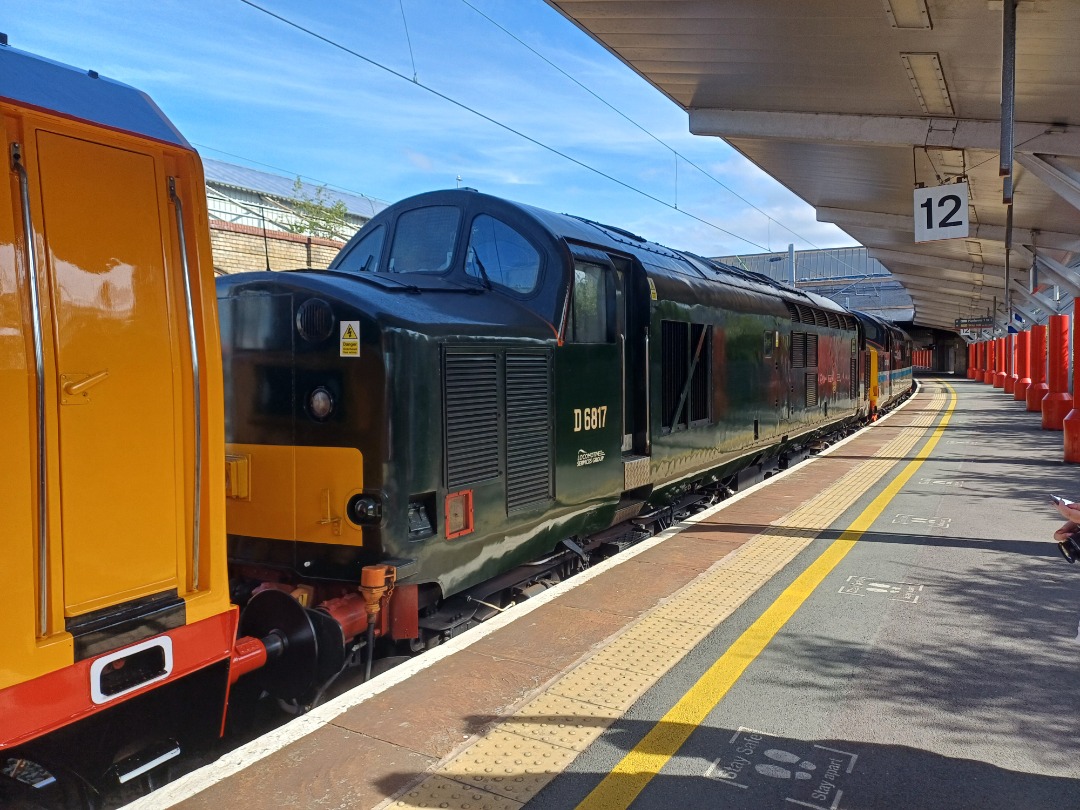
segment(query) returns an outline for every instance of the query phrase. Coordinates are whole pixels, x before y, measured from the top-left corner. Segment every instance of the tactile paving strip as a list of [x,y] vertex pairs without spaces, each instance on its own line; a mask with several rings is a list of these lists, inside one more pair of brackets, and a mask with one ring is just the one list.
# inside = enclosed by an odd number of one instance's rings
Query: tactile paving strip
[[683,658],[694,645],[799,554],[917,445],[948,398],[938,394],[891,440],[872,456],[817,495],[720,561],[628,627],[601,650],[569,672],[470,747],[442,763],[435,772],[390,806],[404,808],[446,808],[456,810],[500,810],[521,807],[630,707],[657,679]]
[[728,593],[726,603],[720,603],[716,600],[709,602],[697,602],[691,599],[678,599],[671,602],[664,614],[666,618],[700,625],[708,630],[712,629],[731,614],[739,605],[748,598],[749,594],[738,593],[733,591]]
[[646,675],[656,678],[668,671],[672,666],[687,653],[685,649],[665,645],[656,641],[645,641],[627,636],[624,632],[595,654],[590,660],[595,663]]
[[581,752],[598,737],[610,725],[624,713],[624,708],[605,707],[549,692],[539,696],[521,708],[502,725],[515,733],[555,745]]
[[654,678],[644,674],[621,669],[615,670],[589,660],[568,673],[549,688],[547,694],[558,694],[603,707],[617,709],[621,712],[630,706],[655,682]]
[[628,638],[638,639],[648,642],[659,642],[663,644],[685,650],[692,650],[706,634],[699,625],[690,624],[680,620],[673,620],[670,616],[650,615],[645,616],[629,628],[623,635]]
[[462,810],[517,810],[523,803],[476,788],[470,787],[454,780],[439,776],[433,776],[426,779],[392,804],[391,808],[458,808]]
[[439,770],[440,775],[459,781],[466,785],[523,803],[527,801],[568,765],[579,753],[572,748],[530,738],[505,730],[514,727],[516,721],[512,717],[508,722],[496,728]]

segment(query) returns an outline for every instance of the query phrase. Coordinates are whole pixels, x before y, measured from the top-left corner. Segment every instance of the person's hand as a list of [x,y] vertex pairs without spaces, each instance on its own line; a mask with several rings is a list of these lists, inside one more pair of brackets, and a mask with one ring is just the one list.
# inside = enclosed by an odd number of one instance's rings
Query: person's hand
[[1069,521],[1054,533],[1054,538],[1056,542],[1060,543],[1064,542],[1078,529],[1078,522]]
[[1072,523],[1080,523],[1080,504],[1076,503],[1055,503],[1055,507],[1061,516]]

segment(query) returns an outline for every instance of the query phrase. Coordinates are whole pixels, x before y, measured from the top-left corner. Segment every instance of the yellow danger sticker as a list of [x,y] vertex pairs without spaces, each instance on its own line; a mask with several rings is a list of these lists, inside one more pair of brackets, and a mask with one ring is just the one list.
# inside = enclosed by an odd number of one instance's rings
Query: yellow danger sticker
[[359,339],[358,335],[359,327],[359,321],[341,321],[340,326],[339,357],[358,357],[360,353]]
[[654,301],[658,300],[657,293],[654,280],[651,278],[647,278],[648,285],[650,290],[650,298]]

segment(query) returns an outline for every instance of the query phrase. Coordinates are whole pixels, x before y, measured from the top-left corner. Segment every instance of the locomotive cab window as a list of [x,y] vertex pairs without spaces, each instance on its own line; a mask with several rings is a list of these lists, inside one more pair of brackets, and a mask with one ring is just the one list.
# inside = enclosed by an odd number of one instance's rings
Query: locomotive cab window
[[459,208],[451,206],[428,206],[405,212],[398,217],[388,264],[388,271],[399,273],[442,273],[450,268],[456,246],[461,216]]
[[482,213],[473,220],[465,262],[465,272],[483,283],[502,287],[519,294],[530,294],[536,289],[540,272],[540,254],[522,235],[502,222]]
[[576,343],[606,343],[614,340],[616,289],[609,270],[599,265],[575,262],[573,289],[568,329],[569,339]]
[[350,273],[379,272],[379,265],[386,233],[386,226],[378,225],[359,240],[340,260],[334,269]]
[[773,358],[775,348],[778,346],[778,332],[771,330],[766,330],[763,334],[763,344],[764,358],[769,359]]

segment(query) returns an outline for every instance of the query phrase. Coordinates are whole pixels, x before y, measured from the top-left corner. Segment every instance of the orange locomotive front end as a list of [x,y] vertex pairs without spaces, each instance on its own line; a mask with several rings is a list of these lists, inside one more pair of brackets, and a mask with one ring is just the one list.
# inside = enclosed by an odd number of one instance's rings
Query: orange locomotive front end
[[202,168],[197,154],[148,98],[130,87],[0,45],[0,137],[8,181],[0,192],[0,435],[4,461],[0,468],[0,552],[4,573],[0,606],[0,798],[68,798],[150,773],[198,737],[221,733],[237,614],[229,601],[225,549],[221,364]]

